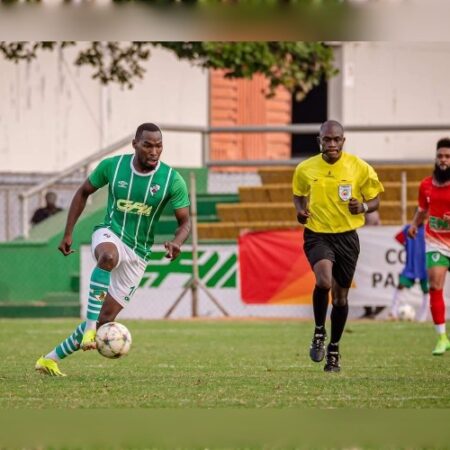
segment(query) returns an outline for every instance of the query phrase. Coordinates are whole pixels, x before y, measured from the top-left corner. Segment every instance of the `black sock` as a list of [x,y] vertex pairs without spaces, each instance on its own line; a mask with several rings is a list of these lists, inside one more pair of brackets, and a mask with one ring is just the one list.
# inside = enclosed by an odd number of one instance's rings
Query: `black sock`
[[344,306],[333,306],[331,313],[331,336],[330,343],[334,344],[338,344],[341,338],[346,322],[348,314],[348,303]]
[[330,352],[339,352],[339,343],[332,343],[330,342],[327,347],[327,351]]
[[315,286],[313,293],[313,308],[316,328],[319,327],[324,327],[325,323],[328,305],[329,298],[328,297],[329,289],[325,289]]

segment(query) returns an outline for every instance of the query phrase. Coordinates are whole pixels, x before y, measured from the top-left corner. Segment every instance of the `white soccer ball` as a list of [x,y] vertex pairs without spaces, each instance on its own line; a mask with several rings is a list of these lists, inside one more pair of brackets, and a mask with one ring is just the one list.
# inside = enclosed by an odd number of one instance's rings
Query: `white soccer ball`
[[130,332],[124,325],[117,322],[111,322],[103,325],[97,330],[96,337],[97,351],[103,356],[109,358],[119,358],[126,355],[129,351],[131,346],[132,340]]
[[404,304],[399,307],[398,312],[398,317],[400,321],[412,321],[415,319],[416,313],[414,308],[409,304]]

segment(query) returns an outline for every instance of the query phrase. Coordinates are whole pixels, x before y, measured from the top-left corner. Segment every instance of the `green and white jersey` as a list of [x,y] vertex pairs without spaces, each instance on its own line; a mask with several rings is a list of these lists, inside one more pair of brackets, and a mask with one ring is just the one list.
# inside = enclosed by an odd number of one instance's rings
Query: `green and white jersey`
[[102,160],[89,177],[90,183],[97,189],[109,184],[107,212],[103,223],[94,228],[108,227],[128,246],[146,261],[149,259],[154,238],[155,227],[166,204],[170,200],[173,208],[177,209],[189,206],[188,192],[185,182],[179,173],[160,161],[154,171],[145,174],[139,173],[132,165],[134,154],[125,154]]

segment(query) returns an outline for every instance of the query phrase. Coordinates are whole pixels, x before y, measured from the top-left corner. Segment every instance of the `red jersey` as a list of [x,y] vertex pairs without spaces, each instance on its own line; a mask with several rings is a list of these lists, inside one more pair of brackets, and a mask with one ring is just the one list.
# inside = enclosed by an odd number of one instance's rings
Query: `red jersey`
[[448,223],[442,219],[445,214],[450,215],[450,184],[443,186],[436,185],[433,181],[432,177],[427,177],[421,183],[419,189],[419,210],[428,210],[428,221],[425,230],[425,235],[427,246],[437,250],[443,250],[447,255],[450,251],[450,227]]

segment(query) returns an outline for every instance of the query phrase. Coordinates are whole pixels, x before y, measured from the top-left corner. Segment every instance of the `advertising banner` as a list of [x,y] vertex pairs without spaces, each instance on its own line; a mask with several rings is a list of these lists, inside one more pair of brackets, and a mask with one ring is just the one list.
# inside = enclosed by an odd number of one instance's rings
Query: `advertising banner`
[[[312,317],[311,294],[314,287],[314,277],[302,249],[303,236],[300,230],[280,230],[248,233],[241,236],[237,245],[201,245],[198,251],[200,280],[230,316],[251,317]],[[362,306],[389,305],[405,261],[404,248],[394,239],[400,227],[364,227],[358,231],[361,247],[361,251],[352,287],[349,294],[349,300],[351,315],[360,314]],[[162,318],[178,298],[190,279],[192,271],[192,249],[186,245],[179,258],[172,263],[164,257],[165,251],[162,246],[155,246],[152,256],[144,276],[128,307],[120,313],[122,318]],[[81,294],[82,316],[86,314],[90,274],[95,264],[89,247],[82,247],[81,269]],[[218,317],[222,315],[220,311],[203,291],[199,290],[198,315],[205,317]],[[189,290],[174,311],[171,317],[190,317],[192,309],[191,294]],[[413,288],[404,291],[403,299],[415,306],[420,305],[421,295],[420,287],[416,284]]]

